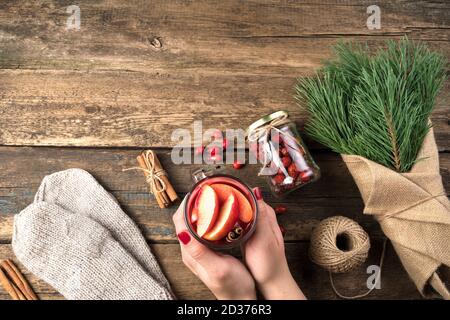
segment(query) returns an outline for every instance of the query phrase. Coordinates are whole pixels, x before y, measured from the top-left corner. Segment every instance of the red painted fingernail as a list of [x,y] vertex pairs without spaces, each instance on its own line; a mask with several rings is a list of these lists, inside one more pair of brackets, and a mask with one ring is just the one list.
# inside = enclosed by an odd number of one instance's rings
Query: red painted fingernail
[[286,233],[286,232],[285,228],[281,225],[279,225],[280,230],[283,236],[284,237]]
[[191,239],[190,235],[185,231],[182,232],[177,235],[177,236],[181,242],[185,245],[189,243]]
[[278,214],[282,214],[286,212],[287,210],[286,206],[282,205],[278,205],[278,206],[274,208],[275,213]]
[[261,189],[258,187],[254,188],[253,187],[253,191],[257,200],[261,200],[263,199]]

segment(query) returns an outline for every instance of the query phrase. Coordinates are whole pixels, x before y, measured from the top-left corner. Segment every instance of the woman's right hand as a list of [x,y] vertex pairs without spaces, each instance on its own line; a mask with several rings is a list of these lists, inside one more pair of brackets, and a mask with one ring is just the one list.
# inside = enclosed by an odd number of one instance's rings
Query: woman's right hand
[[259,215],[254,235],[246,243],[244,249],[245,261],[256,282],[259,289],[266,299],[306,299],[304,295],[293,278],[289,269],[286,258],[284,245],[284,241],[274,210],[262,200],[262,195],[259,188],[255,188],[254,192],[258,200]]

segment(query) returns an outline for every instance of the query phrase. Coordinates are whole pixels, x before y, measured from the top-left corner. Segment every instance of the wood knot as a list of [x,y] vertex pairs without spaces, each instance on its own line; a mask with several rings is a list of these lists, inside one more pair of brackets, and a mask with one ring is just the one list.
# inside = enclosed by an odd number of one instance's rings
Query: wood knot
[[162,47],[162,43],[161,38],[155,36],[151,36],[147,38],[149,45],[156,49],[161,49]]

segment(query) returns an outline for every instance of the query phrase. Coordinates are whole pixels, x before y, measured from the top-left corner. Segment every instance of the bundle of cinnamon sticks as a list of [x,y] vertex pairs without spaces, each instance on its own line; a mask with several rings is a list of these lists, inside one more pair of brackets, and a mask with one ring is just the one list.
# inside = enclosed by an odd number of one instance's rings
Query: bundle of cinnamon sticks
[[153,193],[160,208],[166,208],[173,204],[174,202],[178,200],[178,196],[168,178],[167,174],[163,168],[155,152],[151,150],[147,150],[143,152],[137,158],[138,163],[145,175],[148,183],[150,187],[150,192]]
[[0,262],[0,282],[4,288],[13,300],[38,300],[38,298],[23,275],[11,260],[4,260]]

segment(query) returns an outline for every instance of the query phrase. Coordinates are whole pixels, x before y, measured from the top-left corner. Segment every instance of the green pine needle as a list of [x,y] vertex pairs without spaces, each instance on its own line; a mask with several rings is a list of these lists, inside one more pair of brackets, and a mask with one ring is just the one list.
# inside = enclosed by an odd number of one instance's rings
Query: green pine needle
[[446,61],[442,56],[429,50],[425,45],[415,43],[405,38],[398,42],[388,41],[386,49],[381,50],[370,56],[368,47],[349,43],[340,43],[335,46],[336,59],[327,63],[318,74],[312,77],[299,79],[296,88],[296,99],[309,113],[310,119],[306,126],[307,133],[314,139],[338,153],[360,155],[399,172],[408,172],[415,163],[419,150],[430,127],[428,119],[434,107],[436,97],[446,78]]

